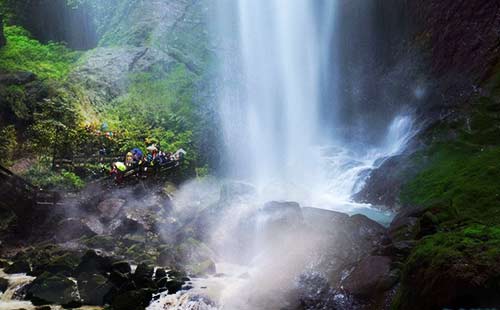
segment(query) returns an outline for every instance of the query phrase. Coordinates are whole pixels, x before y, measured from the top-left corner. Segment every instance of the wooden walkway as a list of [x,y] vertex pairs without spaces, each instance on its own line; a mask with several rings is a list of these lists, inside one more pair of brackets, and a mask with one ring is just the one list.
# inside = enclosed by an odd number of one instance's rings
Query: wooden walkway
[[0,207],[12,210],[15,212],[22,212],[26,207],[49,206],[56,206],[60,200],[60,196],[57,192],[47,191],[33,185],[4,167],[0,166]]

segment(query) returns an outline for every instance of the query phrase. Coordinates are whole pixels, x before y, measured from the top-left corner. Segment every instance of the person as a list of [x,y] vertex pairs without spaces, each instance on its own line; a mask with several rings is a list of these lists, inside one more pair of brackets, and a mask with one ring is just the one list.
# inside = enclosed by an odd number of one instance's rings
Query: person
[[143,156],[143,152],[139,148],[135,148],[131,150],[133,160],[134,164],[140,165],[141,163],[142,165]]
[[155,165],[158,161],[158,148],[154,145],[152,145],[147,148],[148,153],[146,157],[146,162],[148,162],[151,166]]
[[110,174],[115,176],[115,181],[117,184],[121,184],[123,181],[125,172],[126,172],[128,168],[127,167],[125,163],[121,162],[114,162],[112,165],[112,170],[111,168]]
[[130,168],[131,167],[132,167],[134,162],[133,157],[133,156],[132,152],[128,152],[125,157],[125,165]]

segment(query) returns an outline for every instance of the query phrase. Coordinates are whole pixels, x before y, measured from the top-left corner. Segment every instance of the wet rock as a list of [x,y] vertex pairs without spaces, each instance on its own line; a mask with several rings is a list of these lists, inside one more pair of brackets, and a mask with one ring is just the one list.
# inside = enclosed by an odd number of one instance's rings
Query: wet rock
[[357,214],[350,217],[349,224],[349,232],[354,240],[359,243],[362,247],[368,251],[372,250],[390,241],[387,238],[387,231],[385,227],[363,215]]
[[104,305],[107,297],[113,290],[114,286],[107,278],[100,274],[81,274],[78,278],[78,287],[82,301],[85,305]]
[[58,242],[64,242],[76,239],[83,237],[91,237],[97,234],[89,228],[82,220],[73,218],[69,218],[62,221],[58,223],[56,238]]
[[119,272],[123,274],[130,274],[131,272],[131,267],[129,263],[125,261],[119,261],[121,262],[116,262],[112,264],[112,270],[115,271]]
[[109,221],[116,217],[123,207],[125,205],[126,201],[122,199],[113,198],[101,201],[97,207],[97,208],[100,213],[101,219],[105,221]]
[[148,289],[141,289],[137,290],[129,291],[119,294],[113,298],[111,305],[112,309],[117,310],[144,310],[148,306],[151,301],[153,296],[153,292]]
[[49,272],[53,274],[60,274],[65,276],[69,276],[73,275],[74,271],[78,265],[80,261],[80,256],[75,253],[59,253],[55,251],[52,253],[47,253],[48,257],[41,257],[33,260],[33,270],[29,275],[37,276],[45,272]]
[[410,179],[420,170],[420,166],[413,161],[406,155],[399,155],[388,158],[384,161],[379,168],[372,170],[369,176],[365,181],[365,186],[357,193],[352,197],[355,201],[363,203],[369,203],[383,209],[396,210],[400,204],[399,200],[399,196],[402,184],[404,184],[406,180]]
[[220,202],[226,203],[230,203],[234,202],[243,201],[250,199],[256,195],[256,188],[252,185],[247,183],[241,182],[228,182],[223,185],[221,189],[220,196]]
[[117,271],[112,271],[109,277],[110,281],[115,285],[118,290],[118,291],[123,292],[137,289],[137,287],[132,279],[131,275],[129,274],[124,274]]
[[199,276],[208,274],[212,274],[216,273],[214,260],[215,254],[203,243],[192,238],[188,238],[180,243],[177,247],[163,250],[160,254],[158,260],[158,264],[161,266],[166,266],[174,268],[182,269],[191,274]]
[[267,226],[271,227],[274,229],[289,228],[296,227],[302,225],[303,221],[303,217],[301,209],[299,204],[295,202],[281,202],[273,201],[265,204],[260,213],[259,216],[263,216]]
[[346,291],[356,296],[368,298],[368,297],[372,297],[391,288],[395,283],[397,279],[391,272],[391,260],[389,257],[379,256],[369,256],[364,259],[357,265],[352,273],[347,277],[343,283],[343,286]]
[[19,261],[15,261],[13,264],[9,266],[4,269],[5,273],[12,274],[26,273],[30,273],[31,271],[31,267],[28,261],[26,260],[17,260]]
[[154,267],[151,266],[145,263],[142,263],[138,265],[136,270],[132,277],[133,280],[137,287],[144,288],[155,288],[156,286],[155,282],[153,281]]
[[40,307],[36,307],[35,310],[49,310],[53,309],[49,306],[38,306]]
[[77,284],[69,278],[63,276],[50,274],[51,273],[44,273],[34,280],[34,282],[30,284],[27,290],[27,299],[31,301],[35,305],[47,305],[52,304],[61,305],[65,307],[77,307],[81,305],[81,301],[79,298]]
[[172,280],[166,281],[162,287],[166,289],[167,290],[169,294],[174,294],[181,290],[185,282],[181,280],[173,279],[175,280]]
[[79,274],[85,273],[92,274],[106,274],[110,272],[112,268],[112,262],[111,258],[104,256],[99,252],[92,250],[88,250],[81,259],[81,261],[75,271]]
[[8,279],[0,278],[0,292],[5,292],[9,286],[9,282]]
[[155,279],[161,279],[165,277],[167,277],[167,271],[166,273],[165,269],[161,268],[157,268],[155,272]]
[[318,228],[324,231],[329,230],[333,232],[339,227],[337,226],[343,225],[349,220],[349,216],[347,214],[339,212],[322,209],[307,207],[303,207],[302,212],[305,223],[314,229]]
[[0,268],[5,268],[11,264],[6,260],[2,259],[1,259],[0,260]]

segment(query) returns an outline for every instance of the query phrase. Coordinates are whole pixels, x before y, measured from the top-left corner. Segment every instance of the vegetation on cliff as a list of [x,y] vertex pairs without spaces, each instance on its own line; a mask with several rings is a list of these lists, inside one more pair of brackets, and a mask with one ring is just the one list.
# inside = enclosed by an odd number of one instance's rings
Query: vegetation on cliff
[[[410,254],[403,270],[402,284],[399,297],[395,300],[395,309],[416,309],[423,306],[430,308],[446,306],[458,307],[471,306],[493,306],[498,300],[495,290],[499,287],[500,235],[500,187],[498,181],[500,177],[500,126],[500,103],[498,93],[499,86],[497,78],[493,78],[488,88],[489,95],[472,99],[473,103],[463,108],[459,117],[447,122],[442,122],[431,128],[423,136],[428,137],[429,147],[413,156],[414,160],[426,161],[426,168],[402,187],[401,200],[405,205],[419,205],[425,207],[432,215],[435,221],[434,233],[422,238]],[[418,305],[411,305],[416,300],[420,301]]]

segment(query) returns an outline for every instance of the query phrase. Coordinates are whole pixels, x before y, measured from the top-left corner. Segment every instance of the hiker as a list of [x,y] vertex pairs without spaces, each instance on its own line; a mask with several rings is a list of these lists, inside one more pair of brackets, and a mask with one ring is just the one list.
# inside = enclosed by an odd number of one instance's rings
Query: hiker
[[134,162],[133,156],[132,152],[128,152],[125,157],[125,165],[130,168],[131,167],[133,166]]
[[139,148],[135,148],[131,150],[133,160],[134,164],[139,165],[141,165],[143,160],[143,152]]
[[148,153],[146,157],[146,162],[147,162],[152,166],[159,162],[158,153],[158,148],[153,144],[147,148]]

